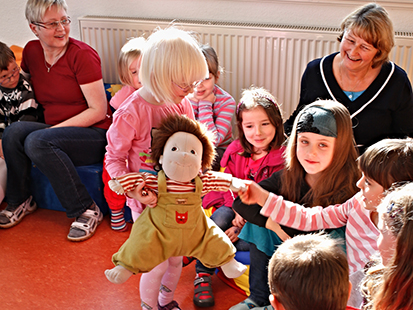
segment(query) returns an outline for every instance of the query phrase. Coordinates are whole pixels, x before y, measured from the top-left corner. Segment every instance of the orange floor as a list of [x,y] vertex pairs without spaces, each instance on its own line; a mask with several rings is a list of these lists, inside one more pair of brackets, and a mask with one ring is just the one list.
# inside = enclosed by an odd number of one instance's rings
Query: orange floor
[[[54,309],[64,310],[69,309],[84,309],[88,310],[99,309],[140,309],[140,300],[138,292],[139,280],[139,275],[131,277],[125,284],[116,285],[109,282],[104,275],[104,270],[112,267],[111,256],[128,237],[128,233],[117,233],[111,230],[108,215],[97,229],[95,236],[84,242],[74,243],[67,240],[66,236],[72,220],[67,218],[64,212],[39,209],[33,213],[29,215],[18,225],[9,229],[0,229],[0,309],[6,310],[35,309],[43,310]],[[194,263],[183,269],[175,297],[183,310],[200,309],[211,309],[224,310],[243,300],[246,297],[227,285],[215,275],[212,282],[216,303],[215,307],[207,308],[198,308],[193,305],[193,280],[195,276]]]

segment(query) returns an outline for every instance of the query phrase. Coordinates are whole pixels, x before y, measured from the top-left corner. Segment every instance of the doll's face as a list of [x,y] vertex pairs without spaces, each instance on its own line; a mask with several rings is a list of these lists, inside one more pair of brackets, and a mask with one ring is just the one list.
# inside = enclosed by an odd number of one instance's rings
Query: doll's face
[[163,153],[159,161],[165,174],[171,179],[182,182],[189,182],[197,176],[200,171],[202,163],[202,155],[203,149],[202,144],[198,138],[194,135],[186,132],[176,132],[166,142]]

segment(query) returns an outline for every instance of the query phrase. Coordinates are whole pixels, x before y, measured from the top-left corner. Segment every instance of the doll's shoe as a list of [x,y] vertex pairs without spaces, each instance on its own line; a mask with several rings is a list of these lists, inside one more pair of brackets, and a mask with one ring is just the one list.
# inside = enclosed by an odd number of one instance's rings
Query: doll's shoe
[[101,222],[103,218],[103,215],[98,207],[95,203],[91,209],[86,210],[83,214],[76,218],[76,220],[72,224],[68,236],[67,235],[68,240],[77,242],[86,240],[93,236],[95,232],[97,227]]
[[248,298],[243,301],[236,305],[235,305],[228,310],[247,310],[259,307],[255,302]]
[[206,273],[199,273],[194,281],[194,287],[195,285],[193,301],[196,306],[201,307],[211,307],[215,305],[214,296],[212,291],[211,280],[211,275],[210,275]]
[[176,301],[173,301],[164,306],[160,306],[158,303],[158,310],[170,310],[177,309],[181,310],[181,309]]
[[37,204],[33,200],[31,195],[28,199],[18,206],[12,206],[8,205],[5,209],[0,212],[0,228],[9,228],[18,224],[22,220],[24,216],[33,212],[37,209]]

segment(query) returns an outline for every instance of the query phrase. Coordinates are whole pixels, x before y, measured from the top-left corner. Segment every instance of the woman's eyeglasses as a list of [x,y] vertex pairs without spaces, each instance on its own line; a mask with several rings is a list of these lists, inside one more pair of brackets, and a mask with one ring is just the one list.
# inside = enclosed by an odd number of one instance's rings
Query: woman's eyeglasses
[[13,69],[11,74],[7,75],[0,76],[0,85],[2,85],[4,83],[9,81],[17,75],[20,71],[20,67],[18,65]]
[[64,27],[69,25],[71,23],[70,16],[59,21],[56,21],[47,23],[39,22],[33,22],[31,23],[35,25],[47,29],[54,29],[54,30],[59,28],[60,24]]

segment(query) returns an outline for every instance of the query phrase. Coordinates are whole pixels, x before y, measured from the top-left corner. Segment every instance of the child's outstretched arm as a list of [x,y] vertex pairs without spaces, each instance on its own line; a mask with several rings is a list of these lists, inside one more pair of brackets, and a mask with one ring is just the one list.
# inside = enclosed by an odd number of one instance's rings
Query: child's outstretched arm
[[[268,216],[273,221],[282,225],[305,231],[310,231],[322,229],[342,227],[346,225],[350,211],[358,201],[357,196],[351,198],[343,204],[332,205],[325,208],[319,206],[307,208],[299,204],[284,200],[282,196],[278,196],[270,192],[261,212],[264,216]],[[271,222],[267,222],[266,228],[271,229]]]

